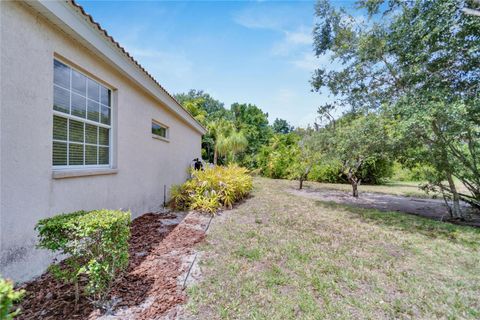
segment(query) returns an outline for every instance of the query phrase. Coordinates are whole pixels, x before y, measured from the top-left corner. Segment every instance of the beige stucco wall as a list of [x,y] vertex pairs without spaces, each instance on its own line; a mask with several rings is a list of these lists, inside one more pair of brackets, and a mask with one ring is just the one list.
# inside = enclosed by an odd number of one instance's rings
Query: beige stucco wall
[[[87,210],[99,208],[130,209],[134,218],[143,213],[159,209],[163,202],[163,186],[181,183],[187,178],[187,171],[192,159],[201,155],[201,134],[183,121],[106,63],[26,6],[11,2],[1,1],[0,6],[1,38],[0,91],[1,100],[0,119],[0,202],[1,275],[20,281],[24,281],[42,273],[51,261],[46,252],[35,249],[36,236],[33,229],[37,220],[59,213],[83,209]],[[55,54],[64,57],[86,72],[114,88],[114,134],[117,146],[115,151],[118,174],[58,179],[52,179],[52,145],[53,61]],[[150,131],[152,118],[170,127],[170,142],[153,139]]]

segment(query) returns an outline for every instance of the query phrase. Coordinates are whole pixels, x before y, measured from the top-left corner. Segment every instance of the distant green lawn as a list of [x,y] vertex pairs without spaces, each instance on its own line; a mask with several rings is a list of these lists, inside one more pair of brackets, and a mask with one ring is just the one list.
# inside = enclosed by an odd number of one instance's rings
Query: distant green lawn
[[[359,188],[359,192],[369,192],[390,194],[404,196],[410,196],[426,198],[436,197],[439,195],[431,194],[426,194],[423,190],[419,189],[419,185],[424,182],[416,182],[390,181],[383,185],[369,185],[361,184]],[[330,189],[351,192],[352,188],[350,184],[342,184],[326,183],[310,182],[310,181],[305,183],[307,188],[313,188]]]
[[480,319],[480,230],[433,221],[410,215],[352,208],[324,203],[288,193],[286,189],[296,186],[296,182],[256,178],[254,196],[237,207],[214,219],[206,243],[200,248],[203,252],[201,260],[203,280],[189,289],[188,311],[193,318],[206,319],[383,319],[402,318],[425,319],[443,318],[447,319]]
[[[427,182],[420,182],[390,181],[382,185],[368,185],[362,184],[359,188],[359,192],[368,192],[389,194],[401,196],[425,198],[441,198],[441,194],[437,193],[427,193],[419,188],[420,184],[424,184]],[[347,184],[321,183],[308,181],[304,184],[308,188],[315,188],[339,190],[350,192],[352,188],[351,185]],[[458,190],[464,193],[470,193],[458,180],[457,185]]]

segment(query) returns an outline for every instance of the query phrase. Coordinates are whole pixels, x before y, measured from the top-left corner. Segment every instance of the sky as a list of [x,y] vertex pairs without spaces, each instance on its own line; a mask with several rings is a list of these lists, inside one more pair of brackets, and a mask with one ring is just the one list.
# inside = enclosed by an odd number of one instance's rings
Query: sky
[[[269,114],[270,123],[276,118],[284,118],[296,127],[314,123],[317,107],[330,99],[327,94],[312,93],[309,81],[315,68],[324,64],[332,64],[327,57],[316,58],[313,53],[312,40],[312,31],[314,23],[314,1],[280,2],[259,1],[255,2],[224,1],[208,2],[202,1],[188,2],[168,1],[84,1],[77,1],[104,28],[171,93],[186,92],[191,89],[202,90],[224,103],[227,108],[234,102],[255,104]],[[349,0],[340,2],[349,6]]]

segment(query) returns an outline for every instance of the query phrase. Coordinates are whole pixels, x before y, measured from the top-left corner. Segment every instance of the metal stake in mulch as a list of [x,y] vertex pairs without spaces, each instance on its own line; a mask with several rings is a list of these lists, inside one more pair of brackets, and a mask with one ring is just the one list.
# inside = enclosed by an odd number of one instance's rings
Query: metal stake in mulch
[[163,207],[165,210],[166,206],[166,185],[164,185],[164,189],[163,200]]

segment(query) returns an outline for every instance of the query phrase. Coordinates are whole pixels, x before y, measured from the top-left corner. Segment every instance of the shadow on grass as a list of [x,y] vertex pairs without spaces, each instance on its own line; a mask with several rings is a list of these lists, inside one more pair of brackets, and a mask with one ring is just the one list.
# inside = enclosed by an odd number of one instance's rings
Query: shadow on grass
[[327,202],[316,200],[315,205],[332,209],[341,209],[354,214],[363,221],[374,223],[378,225],[386,226],[390,228],[407,232],[419,234],[432,238],[439,238],[449,240],[473,248],[480,248],[480,228],[458,225],[434,220],[423,217],[405,213],[380,211],[375,209],[360,208],[345,204],[340,204],[333,202]]

